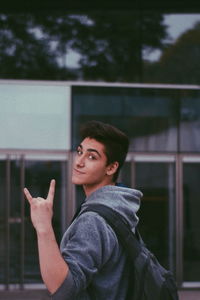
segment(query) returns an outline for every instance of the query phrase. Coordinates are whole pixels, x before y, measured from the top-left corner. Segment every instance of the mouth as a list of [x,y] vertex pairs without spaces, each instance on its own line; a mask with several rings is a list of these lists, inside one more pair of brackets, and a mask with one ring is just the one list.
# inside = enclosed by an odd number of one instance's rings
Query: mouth
[[81,175],[85,174],[85,173],[79,170],[74,168],[73,171],[74,172],[79,175]]

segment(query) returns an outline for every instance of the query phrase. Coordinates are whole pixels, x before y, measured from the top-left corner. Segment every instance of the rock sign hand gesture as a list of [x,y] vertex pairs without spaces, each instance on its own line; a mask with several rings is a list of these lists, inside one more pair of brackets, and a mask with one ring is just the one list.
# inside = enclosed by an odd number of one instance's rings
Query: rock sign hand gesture
[[24,193],[28,201],[29,201],[31,213],[31,218],[33,225],[38,233],[44,233],[51,229],[52,225],[51,225],[53,213],[53,203],[55,191],[55,179],[51,180],[49,189],[48,194],[46,199],[39,197],[36,198],[32,197],[32,196],[27,188],[24,188]]
[[53,203],[55,191],[55,180],[53,179],[50,183],[48,194],[46,199],[40,197],[34,198],[30,193],[26,187],[24,190],[24,192],[27,199],[29,201],[31,213],[31,219],[34,227],[35,227],[37,234],[40,265],[41,274],[44,282],[46,285],[50,293],[54,293],[61,285],[68,273],[68,265],[64,260],[60,252],[55,236],[52,226],[53,207]]

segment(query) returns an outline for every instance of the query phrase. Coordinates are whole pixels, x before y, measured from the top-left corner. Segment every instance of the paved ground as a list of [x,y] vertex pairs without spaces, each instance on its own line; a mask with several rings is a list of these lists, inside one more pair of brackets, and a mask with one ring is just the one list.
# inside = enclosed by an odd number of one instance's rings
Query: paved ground
[[[34,291],[33,290],[29,291],[0,291],[0,299],[3,300],[50,300],[50,298],[47,292],[43,290],[38,290]],[[180,297],[179,300],[200,300],[200,290],[198,291],[180,291],[179,294]]]
[[179,300],[200,300],[200,290],[196,291],[179,291]]
[[40,300],[50,300],[50,296],[48,294],[46,290],[34,290],[28,291],[30,290],[27,290],[23,291],[0,291],[0,299],[3,300]]

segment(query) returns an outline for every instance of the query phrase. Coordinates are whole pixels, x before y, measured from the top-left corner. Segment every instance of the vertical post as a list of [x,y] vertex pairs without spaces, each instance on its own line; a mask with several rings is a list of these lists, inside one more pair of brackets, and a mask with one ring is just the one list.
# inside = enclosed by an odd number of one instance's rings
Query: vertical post
[[11,178],[10,163],[10,157],[11,156],[7,155],[6,164],[6,195],[5,214],[5,229],[6,227],[5,240],[6,255],[5,260],[6,260],[5,267],[5,285],[7,290],[9,289],[10,275],[10,228],[9,224],[10,210],[10,185],[11,181],[10,176]]
[[71,183],[72,168],[73,162],[73,152],[71,151],[69,151],[68,169],[68,173],[67,175],[68,181],[67,194],[67,225],[69,225],[72,218],[76,210],[76,204],[75,193],[75,189],[74,184]]
[[136,173],[135,175],[136,171],[135,173],[136,169],[135,160],[134,154],[131,158],[131,186],[132,188],[136,188]]
[[183,174],[182,161],[182,157],[179,153],[176,158],[176,276],[178,287],[181,287],[183,280]]
[[25,203],[24,198],[23,189],[25,185],[25,166],[24,157],[22,154],[21,158],[20,171],[20,191],[21,209],[21,221],[20,240],[20,289],[24,289],[24,258],[25,240],[25,222],[24,224],[25,218]]
[[168,164],[168,213],[168,237],[169,241],[168,246],[168,254],[169,264],[170,270],[174,272],[175,267],[174,264],[175,263],[174,256],[174,246],[175,238],[174,240],[175,226],[175,212],[174,214],[175,208],[175,201],[174,187],[175,185],[174,166],[175,165],[170,162]]
[[61,233],[63,234],[66,229],[67,225],[67,215],[66,217],[67,211],[67,202],[68,200],[66,195],[67,195],[68,184],[67,171],[68,162],[66,159],[65,161],[61,161],[61,200],[62,198],[61,207],[61,212],[60,210],[61,218]]

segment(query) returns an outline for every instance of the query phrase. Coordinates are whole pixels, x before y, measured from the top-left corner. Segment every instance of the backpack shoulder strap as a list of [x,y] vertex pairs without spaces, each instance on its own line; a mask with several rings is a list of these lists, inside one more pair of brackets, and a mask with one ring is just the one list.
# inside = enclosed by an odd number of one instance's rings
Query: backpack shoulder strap
[[108,224],[109,224],[116,234],[121,244],[124,248],[127,254],[132,261],[134,261],[141,251],[142,247],[141,243],[140,242],[136,236],[132,231],[129,225],[123,216],[117,212],[105,205],[97,204],[90,204],[87,208],[83,209],[80,214],[82,214],[89,211],[92,211],[97,213],[105,219]]

